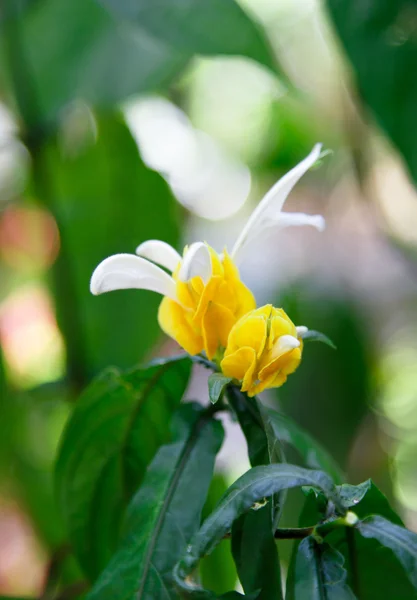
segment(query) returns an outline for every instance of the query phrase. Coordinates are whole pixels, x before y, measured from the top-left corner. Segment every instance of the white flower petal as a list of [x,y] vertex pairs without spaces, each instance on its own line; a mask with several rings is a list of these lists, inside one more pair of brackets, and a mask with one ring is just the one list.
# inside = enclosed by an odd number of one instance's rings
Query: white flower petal
[[206,244],[202,242],[196,242],[191,245],[185,255],[178,276],[180,280],[185,282],[188,281],[194,277],[199,276],[201,277],[206,284],[212,275],[212,268],[210,252]]
[[165,242],[158,240],[148,240],[140,244],[136,249],[136,254],[162,266],[172,272],[175,270],[178,264],[183,259],[180,255],[172,246]]
[[271,222],[271,224],[275,224],[281,227],[294,226],[312,226],[316,228],[320,232],[324,231],[325,227],[325,220],[323,216],[319,215],[311,215],[303,213],[293,213],[281,212],[275,222]]
[[90,292],[95,295],[115,290],[124,289],[144,289],[156,292],[176,300],[176,287],[174,279],[159,267],[143,258],[130,254],[117,254],[107,258],[100,263],[93,273],[90,283]]
[[289,194],[297,182],[318,159],[320,155],[321,148],[321,144],[316,144],[310,154],[295,167],[283,176],[267,193],[255,209],[249,219],[237,240],[232,251],[231,255],[234,259],[248,238],[250,234],[251,238],[254,232],[259,233],[263,225],[271,219],[276,220]]
[[299,347],[300,346],[300,342],[296,337],[289,335],[284,335],[280,337],[279,338],[275,344],[275,348],[273,349],[278,349],[282,351],[288,351]]
[[296,326],[297,335],[302,338],[308,331],[308,327],[304,326]]

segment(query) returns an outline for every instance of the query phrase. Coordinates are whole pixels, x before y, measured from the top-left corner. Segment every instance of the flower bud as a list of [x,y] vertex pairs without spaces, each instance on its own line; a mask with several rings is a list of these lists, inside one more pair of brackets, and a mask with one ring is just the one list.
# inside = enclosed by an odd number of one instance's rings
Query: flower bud
[[231,330],[223,360],[221,362],[221,369],[225,376],[234,378],[241,383],[241,390],[247,393],[251,397],[261,392],[267,388],[280,387],[287,380],[287,376],[295,371],[301,361],[302,351],[302,341],[298,338],[296,327],[287,315],[284,310],[276,308],[269,304],[250,312],[237,321]]

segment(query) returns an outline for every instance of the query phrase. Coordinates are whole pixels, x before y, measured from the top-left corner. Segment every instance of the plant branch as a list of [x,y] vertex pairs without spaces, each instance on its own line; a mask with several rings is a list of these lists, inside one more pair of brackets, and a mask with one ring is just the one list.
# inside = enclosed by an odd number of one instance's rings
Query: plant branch
[[62,565],[63,563],[71,552],[71,548],[69,544],[63,544],[52,554],[46,574],[44,588],[39,600],[48,600],[54,597],[57,587],[58,587],[61,574]]
[[345,533],[346,533],[346,537],[350,567],[350,570],[352,582],[352,589],[356,597],[359,598],[361,597],[360,592],[359,577],[359,573],[357,560],[356,545],[353,528],[347,527]]
[[264,424],[262,418],[259,413],[257,409],[245,394],[238,389],[236,385],[232,384],[229,384],[226,389],[226,393],[230,403],[235,412],[238,413],[237,406],[239,403],[243,405],[252,418],[260,428],[264,430]]
[[309,527],[299,528],[279,528],[275,530],[274,535],[275,539],[302,539],[311,535],[314,531],[314,526]]

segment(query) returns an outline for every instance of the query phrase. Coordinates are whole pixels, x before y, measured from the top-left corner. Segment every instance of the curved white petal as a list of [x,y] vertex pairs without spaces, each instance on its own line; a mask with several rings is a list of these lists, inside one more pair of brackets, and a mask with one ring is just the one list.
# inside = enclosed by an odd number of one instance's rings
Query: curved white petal
[[306,172],[319,159],[321,148],[321,144],[316,144],[310,154],[295,167],[283,176],[267,193],[255,209],[238,238],[232,250],[231,256],[235,258],[237,253],[242,247],[247,240],[248,236],[254,232],[258,233],[262,226],[271,219],[276,220],[278,215],[281,211],[285,201],[293,188],[298,181]]
[[212,268],[210,252],[206,244],[202,242],[196,242],[191,245],[185,255],[178,276],[180,280],[185,282],[188,281],[194,277],[199,276],[201,277],[206,284],[212,275]]
[[296,326],[297,335],[302,338],[308,331],[308,327],[304,326]]
[[288,352],[300,346],[300,340],[297,340],[297,338],[291,335],[283,335],[279,338],[278,338],[274,345],[272,352],[274,356],[282,354],[284,352]]
[[164,267],[170,271],[173,272],[182,258],[178,252],[170,245],[164,241],[156,240],[148,240],[140,244],[136,249],[136,254],[145,258]]
[[282,350],[294,350],[294,348],[298,348],[300,344],[300,340],[296,340],[298,339],[292,335],[283,335],[278,339],[277,344],[281,349]]
[[119,289],[144,289],[156,292],[176,300],[176,287],[174,279],[160,268],[152,263],[143,258],[130,254],[116,254],[105,259],[97,266],[91,278],[90,285],[90,292],[95,295]]
[[293,213],[281,212],[275,222],[270,224],[275,224],[275,223],[281,227],[296,226],[312,226],[316,228],[320,232],[324,231],[325,227],[325,220],[323,216],[319,215],[311,215],[303,213]]

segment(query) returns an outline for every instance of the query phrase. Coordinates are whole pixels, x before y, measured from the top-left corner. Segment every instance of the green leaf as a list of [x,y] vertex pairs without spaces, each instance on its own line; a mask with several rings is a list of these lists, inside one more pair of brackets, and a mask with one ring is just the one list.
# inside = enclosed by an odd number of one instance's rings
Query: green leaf
[[[9,23],[3,30],[7,51],[3,57],[3,69],[9,71],[9,77],[14,79],[14,87],[18,87],[17,93],[21,98],[21,112],[28,128],[51,122],[58,118],[60,109],[72,100],[81,98],[101,107],[112,106],[135,93],[157,89],[169,83],[184,67],[192,55],[177,50],[163,39],[157,39],[144,29],[140,30],[129,23],[118,23],[106,9],[94,0],[42,0],[31,4],[30,9],[23,12],[20,19]],[[57,23],[66,23],[64,28],[56,27]],[[15,0],[5,0],[11,4]]]
[[178,579],[187,590],[187,584],[185,580],[197,565],[200,558],[211,551],[229,531],[234,521],[250,509],[256,502],[261,501],[284,489],[305,485],[311,485],[317,487],[325,492],[327,496],[335,500],[335,489],[332,481],[325,473],[309,470],[286,464],[279,464],[254,467],[237,480],[224,495],[216,509],[204,523],[200,530],[194,537],[187,549],[187,553],[180,562],[176,571]]
[[267,438],[265,433],[263,421],[256,400],[248,398],[246,394],[240,392],[236,386],[229,386],[227,393],[227,397],[232,408],[236,415],[247,442],[248,448],[249,459],[252,466],[257,466],[271,463]]
[[74,549],[86,573],[94,577],[102,569],[114,552],[119,536],[121,516],[127,503],[141,481],[147,467],[160,445],[169,441],[171,435],[169,426],[172,414],[179,405],[190,375],[191,362],[186,358],[163,362],[123,373],[114,369],[108,370],[89,386],[79,400],[64,432],[56,468],[56,480],[59,502]]
[[220,398],[224,390],[228,383],[232,381],[232,377],[226,377],[220,373],[213,373],[209,376],[208,381],[209,397],[212,404],[215,404]]
[[156,3],[148,0],[138,0],[134,3],[129,0],[100,0],[118,16],[137,26],[138,31],[143,31],[157,39],[169,43],[175,51],[193,54],[214,55],[224,54],[229,55],[242,55],[255,60],[274,70],[276,66],[276,62],[266,38],[260,26],[254,23],[238,4],[233,0],[169,0],[160,0]]
[[[260,589],[259,598],[266,600],[270,598],[278,599],[282,596],[281,573],[278,551],[273,535],[273,528],[280,507],[280,503],[284,501],[286,491],[282,490],[279,495],[273,497],[264,509],[244,514],[234,523],[232,530],[232,550],[239,577],[246,594]],[[259,408],[255,399],[250,399],[235,387],[231,386],[228,390],[228,398],[236,414],[247,441],[250,461],[252,466],[257,466],[281,461],[283,457],[281,450],[275,445],[273,449],[269,447]],[[254,562],[253,557],[254,550],[258,559]]]
[[223,430],[220,422],[213,419],[210,413],[197,405],[187,404],[180,408],[174,443],[162,447],[151,464],[141,487],[129,505],[124,529],[126,533],[117,552],[88,595],[88,600],[162,600],[179,598],[173,587],[172,569],[178,559],[186,549],[187,544],[199,526],[202,510],[212,475],[215,457],[223,439]]
[[401,519],[391,507],[386,497],[370,479],[356,486],[345,484],[337,487],[337,493],[343,506],[347,508],[352,508],[359,518],[363,518],[371,514],[379,514],[399,525],[403,524]]
[[282,598],[282,587],[279,566],[277,559],[276,546],[271,527],[271,508],[268,502],[264,507],[257,510],[252,510],[238,518],[232,526],[232,550],[241,583],[246,594],[258,591],[257,600],[277,600]]
[[329,453],[309,434],[300,427],[290,418],[270,408],[264,406],[258,402],[259,409],[263,419],[268,440],[270,452],[274,451],[275,446],[284,443],[288,444],[297,450],[300,454],[306,466],[325,471],[332,477],[334,481],[341,481],[343,477],[339,468]]
[[342,504],[346,508],[356,507],[365,497],[369,493],[372,486],[375,487],[370,479],[358,485],[343,484],[337,487],[339,497]]
[[390,549],[404,568],[405,572],[416,589],[417,589],[417,534],[395,524],[380,516],[371,516],[358,523],[356,527],[364,538],[370,538],[375,539],[384,546]]
[[[409,600],[417,596],[401,566],[389,550],[384,550],[376,539],[366,539],[359,534],[356,528],[337,529],[326,537],[326,541],[341,552],[344,556],[350,585],[359,598],[363,597],[367,600],[379,600],[383,598],[395,598],[395,600]],[[364,519],[371,514],[378,514],[401,526],[402,521],[390,506],[387,499],[370,480],[357,486],[349,486],[345,484],[336,489],[341,502],[346,507],[354,511],[360,519]],[[311,508],[308,522],[302,520],[300,525],[310,525],[315,523],[324,516],[313,515]],[[385,577],[380,577],[383,572]]]
[[307,332],[302,335],[303,342],[320,342],[325,344],[336,350],[337,349],[335,345],[329,337],[322,333],[317,331],[312,330],[308,330]]
[[403,155],[415,182],[417,181],[417,123],[415,117],[415,106],[417,102],[417,88],[410,74],[417,71],[417,48],[412,26],[415,8],[415,1],[405,0],[388,1],[369,0],[365,3],[361,0],[327,0],[329,11],[348,56],[354,68],[360,94],[379,122],[382,127]]
[[[203,587],[211,590],[217,594],[221,594],[227,591],[235,588],[238,579],[236,570],[231,551],[231,539],[226,539],[216,547],[214,551],[200,562],[200,576]],[[203,511],[202,518],[206,519],[213,510],[222,496],[228,488],[228,484],[226,478],[220,473],[216,473],[211,483],[206,502]]]
[[133,252],[140,242],[152,238],[175,244],[178,238],[177,206],[162,178],[146,168],[139,158],[137,147],[127,127],[117,115],[109,115],[98,120],[98,141],[69,156],[64,154],[58,144],[49,145],[42,166],[49,181],[50,192],[49,207],[57,220],[61,239],[61,251],[54,267],[54,288],[57,307],[58,323],[65,338],[71,380],[82,386],[95,374],[110,365],[127,368],[136,364],[146,356],[161,334],[157,321],[157,308],[161,300],[160,295],[142,290],[121,290],[95,297],[89,291],[89,283],[93,271],[100,261],[110,255],[121,252]]
[[295,560],[295,565],[292,577],[287,584],[286,600],[342,600],[354,600],[355,596],[346,582],[347,575],[344,565],[344,558],[340,553],[326,543],[318,544],[310,535],[299,544]]

